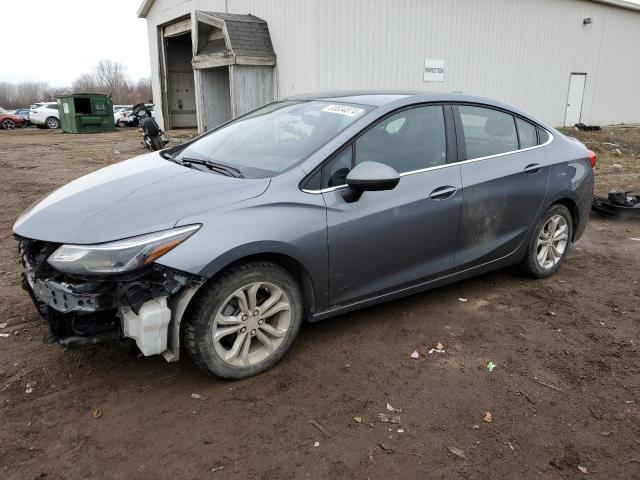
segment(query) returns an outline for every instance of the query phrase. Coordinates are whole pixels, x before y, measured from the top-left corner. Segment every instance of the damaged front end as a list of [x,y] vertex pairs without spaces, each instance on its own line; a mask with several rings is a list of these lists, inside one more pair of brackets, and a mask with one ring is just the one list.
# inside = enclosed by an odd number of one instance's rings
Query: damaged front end
[[179,326],[188,303],[203,282],[204,278],[176,270],[151,262],[133,270],[107,274],[80,274],[64,272],[52,266],[49,260],[53,254],[61,248],[61,244],[18,237],[21,262],[24,268],[22,275],[22,286],[30,295],[39,313],[45,320],[47,331],[45,339],[69,347],[83,346],[126,337],[132,338],[145,356],[161,354],[170,362],[179,359]]

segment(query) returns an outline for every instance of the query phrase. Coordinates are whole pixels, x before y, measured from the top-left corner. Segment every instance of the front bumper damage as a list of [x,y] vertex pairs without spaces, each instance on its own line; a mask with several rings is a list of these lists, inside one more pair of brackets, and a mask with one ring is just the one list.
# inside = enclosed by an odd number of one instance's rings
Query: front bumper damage
[[204,282],[205,278],[154,264],[141,270],[121,275],[78,277],[65,274],[53,269],[46,261],[48,257],[60,244],[22,238],[18,238],[20,257],[23,265],[22,286],[29,294],[38,312],[44,318],[47,329],[46,340],[70,347],[83,346],[126,337],[133,339],[144,356],[162,354],[167,361],[177,361],[180,354],[180,324],[189,302],[198,289]]

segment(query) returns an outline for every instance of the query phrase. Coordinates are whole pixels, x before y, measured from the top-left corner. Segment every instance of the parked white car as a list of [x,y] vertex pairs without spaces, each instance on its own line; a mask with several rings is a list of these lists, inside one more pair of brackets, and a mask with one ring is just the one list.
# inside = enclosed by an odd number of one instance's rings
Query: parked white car
[[118,109],[114,111],[114,121],[117,127],[124,127],[128,126],[128,121],[124,118],[131,114],[131,108],[124,107]]
[[59,128],[60,124],[58,108],[57,102],[47,102],[30,110],[29,118],[30,122],[41,128],[45,128],[54,129]]

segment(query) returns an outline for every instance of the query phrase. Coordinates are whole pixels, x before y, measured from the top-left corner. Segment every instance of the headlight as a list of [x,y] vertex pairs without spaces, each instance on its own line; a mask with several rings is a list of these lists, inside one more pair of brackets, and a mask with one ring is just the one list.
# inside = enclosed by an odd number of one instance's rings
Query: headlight
[[201,225],[191,225],[101,244],[91,245],[62,245],[47,259],[48,263],[57,270],[68,273],[83,274],[112,274],[126,272],[149,264],[178,245],[199,229]]

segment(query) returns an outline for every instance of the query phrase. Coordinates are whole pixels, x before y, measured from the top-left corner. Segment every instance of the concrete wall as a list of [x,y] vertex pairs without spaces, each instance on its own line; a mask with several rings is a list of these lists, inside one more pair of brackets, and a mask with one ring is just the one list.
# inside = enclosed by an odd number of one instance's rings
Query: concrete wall
[[[640,123],[640,13],[584,0],[395,0],[157,0],[148,14],[152,72],[157,72],[157,25],[195,10],[251,13],[268,21],[277,57],[277,95],[281,97],[309,91],[376,88],[442,91],[455,91],[492,97],[520,107],[555,125],[562,125],[564,120],[570,72],[587,73],[581,120],[586,124]],[[445,82],[423,82],[424,58],[445,60]],[[153,78],[154,101],[158,101],[159,79]],[[592,18],[591,25],[583,25],[583,18]]]

